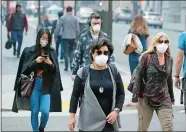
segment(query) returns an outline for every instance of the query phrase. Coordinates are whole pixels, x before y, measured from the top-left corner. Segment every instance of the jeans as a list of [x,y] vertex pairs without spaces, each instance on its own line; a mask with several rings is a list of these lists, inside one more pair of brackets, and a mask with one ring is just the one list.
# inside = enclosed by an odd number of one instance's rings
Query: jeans
[[137,66],[139,62],[138,58],[139,60],[139,54],[138,54],[134,52],[130,54],[129,55],[129,63],[131,74],[131,76],[134,70]]
[[64,43],[61,38],[61,37],[60,35],[57,39],[56,44],[56,48],[57,58],[59,54],[59,46],[61,46],[61,49],[60,52],[61,50],[60,55],[60,59],[63,59],[64,57]]
[[70,57],[70,67],[72,64],[73,58],[73,54],[76,46],[74,41],[76,40],[74,39],[63,39],[64,44],[65,58],[65,69],[69,70],[68,69],[69,59]]
[[18,40],[18,43],[17,54],[20,55],[21,48],[22,44],[23,36],[23,31],[11,31],[11,39],[15,41],[13,44],[14,50],[15,52],[16,48],[16,43]]
[[[50,104],[50,94],[43,95],[41,92],[42,82],[42,78],[36,77],[35,79],[35,83],[34,88],[32,92],[32,94],[30,98],[31,112],[31,123],[33,131],[39,131],[39,127],[43,129],[44,129],[47,123],[49,118]],[[40,125],[38,128],[39,121],[38,123],[38,115],[40,110],[41,114],[41,118]]]

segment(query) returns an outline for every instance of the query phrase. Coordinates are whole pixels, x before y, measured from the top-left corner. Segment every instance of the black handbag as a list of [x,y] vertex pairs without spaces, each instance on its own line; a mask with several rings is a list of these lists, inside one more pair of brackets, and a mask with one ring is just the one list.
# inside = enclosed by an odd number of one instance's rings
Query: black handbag
[[21,74],[19,79],[20,91],[20,95],[21,97],[25,97],[29,99],[31,95],[32,91],[32,87],[34,83],[34,72],[32,72],[29,76],[22,74]]
[[5,45],[6,50],[7,49],[10,49],[12,46],[14,42],[12,39],[8,39]]
[[[136,76],[136,72],[139,67],[139,64],[134,70],[132,74],[130,82],[127,88],[132,94],[133,92],[133,90]],[[139,91],[143,92],[144,90],[145,84],[146,86],[145,77],[142,79],[141,86],[142,89]],[[147,68],[149,64],[150,60],[151,59],[149,54],[148,54],[146,59],[146,63],[145,68]],[[145,76],[146,76],[146,70],[145,72]]]

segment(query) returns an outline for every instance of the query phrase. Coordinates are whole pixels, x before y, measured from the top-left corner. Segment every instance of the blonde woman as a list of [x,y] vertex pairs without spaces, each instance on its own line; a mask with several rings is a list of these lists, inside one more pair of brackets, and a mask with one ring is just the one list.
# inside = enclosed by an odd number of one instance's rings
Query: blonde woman
[[[170,53],[170,45],[168,37],[165,33],[161,32],[155,36],[155,37],[153,41],[153,47],[148,50],[141,56],[139,64],[136,70],[136,75],[133,92],[137,95],[138,99],[136,103],[136,106],[138,106],[138,111],[139,115],[138,116],[139,120],[138,129],[140,131],[147,131],[149,127],[153,114],[155,110],[160,121],[161,127],[163,131],[173,131],[173,118],[172,103],[173,105],[175,100],[174,98],[173,87],[172,74],[172,70],[173,60]],[[145,82],[145,86],[141,85],[144,80]]]
[[[143,51],[147,51],[145,50],[148,49],[149,45],[149,41],[150,39],[149,34],[148,27],[145,20],[144,20],[143,16],[137,15],[132,22],[130,28],[129,33],[133,33],[137,35],[139,38],[141,42],[143,47]],[[138,61],[140,54],[139,54],[134,51],[133,53],[129,54],[129,64],[131,73],[131,75],[138,64],[140,62]]]

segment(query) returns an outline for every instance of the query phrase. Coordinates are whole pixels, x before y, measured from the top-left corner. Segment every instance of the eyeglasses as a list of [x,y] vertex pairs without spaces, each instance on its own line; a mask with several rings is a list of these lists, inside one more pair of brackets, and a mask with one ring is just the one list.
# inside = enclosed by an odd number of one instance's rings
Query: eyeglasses
[[104,52],[100,51],[96,51],[97,55],[99,55],[103,54],[107,56],[109,53],[109,51],[102,51]]
[[159,39],[159,43],[164,43],[168,44],[169,42],[169,40],[164,40],[166,41],[160,40]]

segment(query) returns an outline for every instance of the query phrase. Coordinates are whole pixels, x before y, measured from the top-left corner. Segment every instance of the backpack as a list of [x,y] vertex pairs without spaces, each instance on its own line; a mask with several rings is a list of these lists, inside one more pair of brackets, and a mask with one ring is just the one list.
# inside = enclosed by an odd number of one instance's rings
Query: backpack
[[[90,69],[90,65],[86,65],[83,67],[82,76],[82,84],[81,84],[83,89],[81,93],[80,92],[79,103],[79,108],[81,104],[82,103],[84,91],[85,83],[89,73]],[[118,71],[115,65],[113,64],[109,64],[109,66],[111,70],[113,76],[116,84],[118,83],[118,78],[117,80],[118,72]]]
[[[127,89],[132,93],[133,93],[134,84],[135,82],[136,72],[139,65],[138,65],[134,71],[131,77],[131,79]],[[147,68],[149,64],[150,60],[150,54],[147,54],[146,61],[146,66],[145,67]],[[143,88],[144,88],[145,84],[145,80],[143,78],[142,87]],[[143,92],[145,90],[143,89],[141,89],[140,92]],[[145,73],[146,75],[146,70]]]

